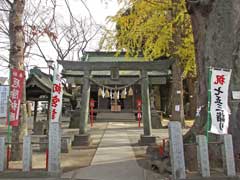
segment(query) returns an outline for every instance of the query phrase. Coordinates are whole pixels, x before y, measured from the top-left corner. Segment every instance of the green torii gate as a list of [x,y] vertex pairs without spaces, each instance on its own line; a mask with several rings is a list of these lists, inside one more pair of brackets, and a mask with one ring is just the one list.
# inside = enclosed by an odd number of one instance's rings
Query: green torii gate
[[104,71],[111,70],[118,71],[122,70],[131,71],[140,71],[141,85],[142,107],[142,114],[144,129],[144,133],[141,137],[139,142],[142,144],[154,143],[156,139],[152,136],[151,117],[150,101],[149,92],[149,81],[148,72],[153,71],[168,72],[169,68],[173,64],[174,60],[170,59],[164,59],[166,60],[150,61],[123,61],[125,62],[117,61],[112,62],[106,61],[97,62],[95,61],[58,61],[63,67],[63,75],[66,77],[76,77],[80,75],[80,72],[84,72],[83,79],[81,84],[83,85],[82,90],[82,97],[81,101],[79,129],[79,134],[74,137],[73,145],[79,146],[80,145],[85,145],[89,143],[90,137],[88,133],[87,127],[89,111],[90,90],[91,84],[90,86],[91,71]]

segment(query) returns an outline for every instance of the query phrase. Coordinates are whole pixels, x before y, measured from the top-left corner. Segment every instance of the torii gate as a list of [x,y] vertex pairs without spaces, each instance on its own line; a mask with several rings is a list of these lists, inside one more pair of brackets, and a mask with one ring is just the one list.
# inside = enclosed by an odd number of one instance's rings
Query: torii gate
[[119,61],[113,62],[106,61],[102,62],[80,61],[58,61],[63,67],[63,75],[70,77],[76,77],[79,72],[84,72],[83,81],[81,105],[80,111],[79,134],[74,137],[73,145],[77,146],[84,145],[88,145],[90,138],[87,127],[89,111],[90,89],[90,79],[92,71],[102,71],[111,70],[118,71],[122,70],[131,71],[140,71],[141,85],[142,107],[142,114],[144,130],[144,134],[140,138],[140,144],[146,144],[155,143],[156,139],[152,134],[151,117],[150,101],[149,92],[149,82],[148,71],[156,71],[167,72],[174,61],[173,59],[165,59],[167,60],[151,61],[135,61],[123,62]]

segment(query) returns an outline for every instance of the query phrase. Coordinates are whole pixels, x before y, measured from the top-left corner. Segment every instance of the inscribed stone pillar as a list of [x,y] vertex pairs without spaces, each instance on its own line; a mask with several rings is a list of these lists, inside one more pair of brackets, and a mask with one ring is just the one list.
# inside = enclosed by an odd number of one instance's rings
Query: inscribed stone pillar
[[208,145],[207,141],[206,136],[202,135],[199,135],[196,137],[197,141],[197,153],[198,167],[203,178],[204,177],[209,177],[210,175],[209,161],[208,150]]
[[32,168],[32,151],[31,140],[31,136],[29,135],[27,136],[25,136],[23,140],[23,159],[22,157],[23,161],[23,171],[25,172],[29,172]]
[[147,71],[143,70],[141,72],[142,83],[141,86],[142,106],[142,114],[144,129],[144,135],[147,136],[151,136],[152,132],[151,119],[150,99],[149,94],[149,79],[147,73]]
[[5,138],[4,137],[0,137],[0,172],[3,172],[4,171],[6,166],[5,167],[5,162],[6,158],[5,160],[6,155],[5,150]]
[[222,150],[223,160],[223,164],[224,170],[227,176],[236,176],[235,162],[234,158],[233,147],[232,139],[232,135],[228,134],[224,135],[223,134],[222,140],[223,138]]
[[181,126],[180,122],[174,121],[170,122],[169,121],[168,127],[169,131],[169,135],[170,153],[171,162],[172,174],[174,179],[184,179],[186,178],[185,167],[185,163],[183,145],[183,140],[182,135]]
[[49,128],[49,154],[48,167],[48,171],[52,173],[59,173],[60,171],[60,159],[61,141],[60,124],[58,123],[51,123],[50,121]]
[[89,79],[91,71],[85,71],[84,74],[83,84],[82,93],[81,104],[80,111],[80,115],[79,134],[86,134],[87,132],[87,127],[89,115],[89,109],[90,91],[90,81]]

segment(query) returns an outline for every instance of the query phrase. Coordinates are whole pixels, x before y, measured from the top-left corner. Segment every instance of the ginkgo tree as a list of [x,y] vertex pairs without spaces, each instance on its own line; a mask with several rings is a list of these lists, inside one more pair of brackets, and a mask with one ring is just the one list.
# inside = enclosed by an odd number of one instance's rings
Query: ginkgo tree
[[[183,121],[184,117],[183,106],[183,88],[182,81],[188,74],[195,75],[195,55],[192,31],[190,16],[187,12],[184,0],[163,0],[159,1],[151,0],[129,0],[115,16],[109,18],[111,21],[116,23],[116,32],[111,32],[107,31],[106,35],[102,38],[107,42],[105,47],[109,48],[113,47],[120,51],[126,51],[126,56],[136,56],[143,55],[146,60],[154,60],[163,56],[168,57],[172,57],[176,60],[172,68],[173,72],[173,81],[171,101],[172,107],[172,119],[175,120]],[[175,110],[175,105],[180,105],[180,111]],[[104,41],[100,42],[104,44]],[[180,94],[175,92],[181,92]]]
[[[240,25],[239,21],[240,13],[240,5],[239,0],[233,0],[229,1],[223,0],[185,0],[185,2],[175,0],[173,1],[183,5],[186,3],[186,8],[189,15],[190,15],[193,35],[194,45],[195,55],[197,82],[197,106],[198,112],[196,116],[194,125],[185,136],[185,139],[195,141],[196,134],[202,134],[206,132],[206,129],[208,108],[208,70],[209,66],[226,69],[231,69],[232,71],[231,79],[229,89],[229,108],[231,110],[228,133],[232,134],[236,166],[236,170],[240,171],[240,163],[239,159],[240,151],[240,130],[239,132],[240,125],[239,121],[240,115],[240,100],[233,97],[231,93],[235,91],[240,92],[240,35]],[[177,52],[182,52],[182,54],[191,54],[191,52],[182,46],[184,48],[178,48]],[[153,4],[160,4],[158,6],[164,2],[163,0],[145,0]],[[219,158],[219,154],[215,153],[211,153],[210,160],[215,160]],[[214,141],[219,140],[219,136],[214,136],[211,134],[209,141],[213,140]],[[192,42],[186,39],[185,39],[185,44]],[[112,42],[116,39],[113,38],[109,38]],[[213,151],[216,151],[216,146],[214,146]],[[186,30],[186,35],[188,34]]]

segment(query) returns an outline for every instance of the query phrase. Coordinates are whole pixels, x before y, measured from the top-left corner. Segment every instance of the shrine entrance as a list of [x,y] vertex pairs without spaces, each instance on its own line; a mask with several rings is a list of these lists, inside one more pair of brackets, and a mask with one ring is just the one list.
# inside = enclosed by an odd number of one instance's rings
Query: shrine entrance
[[[154,142],[156,139],[151,137],[152,127],[152,114],[158,114],[152,111],[155,110],[154,95],[153,88],[163,89],[163,94],[169,90],[166,87],[171,72],[170,68],[173,62],[173,59],[161,59],[154,61],[149,61],[147,62],[142,58],[126,60],[123,53],[118,57],[114,56],[114,52],[110,53],[106,52],[87,52],[83,61],[58,61],[63,67],[63,75],[68,81],[70,83],[80,87],[81,91],[80,100],[79,135],[75,136],[74,141],[76,145],[82,141],[85,134],[87,140],[89,137],[87,126],[89,119],[89,102],[92,97],[95,101],[95,111],[98,117],[102,113],[120,113],[127,112],[133,114],[137,112],[136,101],[141,98],[142,103],[142,118],[144,129],[144,135],[141,136],[141,140],[151,139],[149,143]],[[163,97],[159,105],[165,101]]]

